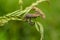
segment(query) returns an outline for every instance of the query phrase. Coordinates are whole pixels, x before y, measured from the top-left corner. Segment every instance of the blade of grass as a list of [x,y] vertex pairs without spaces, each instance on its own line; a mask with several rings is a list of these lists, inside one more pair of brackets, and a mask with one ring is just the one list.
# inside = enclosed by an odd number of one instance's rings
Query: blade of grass
[[40,31],[39,31],[41,35],[41,36],[40,40],[43,40],[44,32],[43,25],[41,23],[37,22],[36,22],[39,26],[40,27]]

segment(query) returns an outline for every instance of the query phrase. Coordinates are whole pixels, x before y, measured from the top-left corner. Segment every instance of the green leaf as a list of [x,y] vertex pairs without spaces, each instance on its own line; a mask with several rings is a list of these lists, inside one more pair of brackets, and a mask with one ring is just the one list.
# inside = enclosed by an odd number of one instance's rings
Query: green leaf
[[37,24],[38,23],[35,23],[35,27],[38,32],[39,32],[39,28]]
[[40,32],[41,36],[40,40],[43,40],[44,32],[43,25],[41,23],[37,22],[36,22],[40,28]]

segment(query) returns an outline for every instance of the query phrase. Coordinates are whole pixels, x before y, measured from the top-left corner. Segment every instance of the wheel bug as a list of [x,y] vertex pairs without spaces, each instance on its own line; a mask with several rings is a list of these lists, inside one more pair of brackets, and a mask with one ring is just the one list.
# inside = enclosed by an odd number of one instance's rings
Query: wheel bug
[[31,13],[26,14],[25,18],[26,22],[27,20],[29,24],[34,24],[34,21],[33,23],[31,19],[34,18],[35,19],[40,16],[41,17],[44,19],[45,19],[45,15],[40,9],[36,7],[32,7],[32,9],[36,12],[33,14],[29,14]]

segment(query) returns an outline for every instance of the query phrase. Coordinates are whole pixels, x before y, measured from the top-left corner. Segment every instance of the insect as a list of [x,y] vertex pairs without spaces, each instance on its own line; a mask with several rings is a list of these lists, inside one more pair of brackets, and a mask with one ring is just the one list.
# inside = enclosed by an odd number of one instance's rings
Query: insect
[[40,9],[36,7],[32,7],[32,9],[36,12],[33,14],[29,14],[31,13],[26,14],[25,18],[27,22],[28,20],[29,24],[34,24],[31,19],[34,18],[34,19],[40,16],[41,17],[44,19],[45,19],[45,15]]

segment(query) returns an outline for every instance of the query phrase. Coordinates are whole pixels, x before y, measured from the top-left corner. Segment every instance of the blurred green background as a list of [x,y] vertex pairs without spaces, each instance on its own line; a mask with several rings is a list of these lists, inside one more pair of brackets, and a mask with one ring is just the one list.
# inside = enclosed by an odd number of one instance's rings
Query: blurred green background
[[[44,27],[44,39],[42,40],[60,40],[60,0],[50,0],[49,3],[45,2],[43,2],[36,6],[38,7],[45,13],[46,17],[46,19],[44,20],[40,18],[38,18],[38,20]],[[10,21],[4,25],[5,26],[0,27],[0,40],[39,40],[40,38],[40,34],[39,33],[34,26],[29,25],[27,22],[15,21],[11,21],[13,20]],[[19,9],[19,6],[18,1],[20,0],[0,0],[0,16],[7,15],[5,14],[10,13],[14,11]],[[35,0],[23,0],[23,9],[24,9],[31,4],[33,4],[31,3],[37,1]]]

